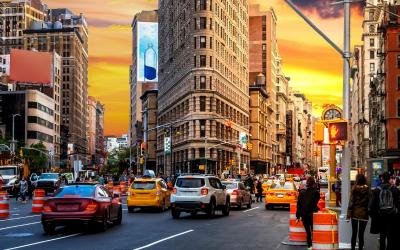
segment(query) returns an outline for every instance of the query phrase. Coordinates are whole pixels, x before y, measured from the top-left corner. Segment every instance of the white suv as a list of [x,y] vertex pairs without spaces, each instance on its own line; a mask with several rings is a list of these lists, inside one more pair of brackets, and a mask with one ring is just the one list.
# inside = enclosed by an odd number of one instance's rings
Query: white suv
[[171,209],[172,217],[175,219],[179,218],[181,212],[189,212],[194,215],[199,211],[207,213],[210,217],[215,217],[215,210],[222,210],[223,215],[228,216],[230,211],[230,196],[226,191],[226,187],[222,185],[218,177],[207,175],[196,175],[192,174],[190,175],[182,175],[177,178],[173,192],[170,199],[171,203]]

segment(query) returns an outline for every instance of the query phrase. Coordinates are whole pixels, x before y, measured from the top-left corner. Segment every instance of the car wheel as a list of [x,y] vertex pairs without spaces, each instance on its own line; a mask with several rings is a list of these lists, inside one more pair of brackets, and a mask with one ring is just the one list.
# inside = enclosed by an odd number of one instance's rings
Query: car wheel
[[171,214],[174,220],[175,219],[179,219],[180,215],[180,211],[175,210],[177,209],[172,208],[171,210]]
[[224,216],[228,216],[230,213],[230,202],[231,201],[227,200],[226,204],[223,208],[222,212]]
[[270,210],[271,208],[272,207],[268,204],[266,204],[265,207],[266,210]]
[[252,205],[252,200],[250,199],[247,205],[247,209],[250,209]]
[[120,225],[122,222],[122,208],[119,209],[117,220],[113,223],[116,225]]
[[55,233],[55,226],[47,223],[44,223],[43,225],[43,229],[46,234],[50,235]]
[[136,207],[131,206],[128,206],[128,211],[129,213],[133,213],[135,208]]
[[197,211],[193,211],[192,213],[191,211],[191,216],[193,216],[193,217],[197,215]]
[[215,201],[212,200],[210,203],[209,208],[207,212],[207,215],[211,218],[213,218],[215,215]]
[[108,225],[107,216],[106,211],[101,222],[100,223],[99,227],[98,227],[100,232],[103,232],[107,230],[108,229]]

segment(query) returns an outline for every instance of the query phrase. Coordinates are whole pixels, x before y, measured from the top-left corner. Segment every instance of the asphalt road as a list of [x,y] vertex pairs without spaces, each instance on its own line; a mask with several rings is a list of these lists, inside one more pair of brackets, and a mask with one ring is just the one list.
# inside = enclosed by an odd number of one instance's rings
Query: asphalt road
[[[124,250],[129,249],[235,249],[306,249],[306,247],[293,247],[285,246],[281,242],[286,240],[288,232],[288,225],[289,213],[288,209],[282,208],[267,211],[261,203],[253,204],[253,208],[248,210],[232,210],[230,216],[225,217],[218,212],[216,218],[210,219],[201,213],[193,217],[188,214],[182,214],[180,219],[173,220],[169,211],[162,213],[147,211],[138,211],[129,215],[125,204],[123,208],[123,220],[122,225],[112,226],[105,232],[101,233],[85,232],[80,227],[58,229],[57,234],[49,236],[44,234],[40,222],[40,215],[31,214],[31,204],[17,204],[12,199],[11,206],[11,216],[6,220],[0,220],[0,249],[55,249],[59,250],[66,249],[108,249]],[[372,246],[366,249],[377,249]]]

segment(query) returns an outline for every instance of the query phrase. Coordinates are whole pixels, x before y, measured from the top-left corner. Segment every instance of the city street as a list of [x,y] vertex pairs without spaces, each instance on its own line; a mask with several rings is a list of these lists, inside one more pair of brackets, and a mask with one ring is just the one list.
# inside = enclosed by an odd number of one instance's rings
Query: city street
[[[290,247],[281,244],[286,239],[288,232],[288,221],[289,213],[287,208],[278,208],[266,211],[263,205],[254,205],[252,209],[244,210],[233,210],[229,217],[224,217],[218,213],[215,219],[208,219],[203,213],[193,217],[188,214],[183,214],[179,220],[173,220],[169,211],[162,213],[147,211],[138,211],[129,215],[125,205],[122,226],[112,226],[104,233],[80,231],[79,227],[69,228],[59,228],[56,234],[51,236],[45,235],[40,224],[40,215],[31,214],[31,203],[15,205],[15,200],[11,201],[11,216],[5,221],[0,220],[0,235],[1,249],[70,249],[180,249],[295,249],[305,249],[305,247]],[[370,234],[366,233],[367,243],[366,249],[377,249],[373,247],[374,241]]]

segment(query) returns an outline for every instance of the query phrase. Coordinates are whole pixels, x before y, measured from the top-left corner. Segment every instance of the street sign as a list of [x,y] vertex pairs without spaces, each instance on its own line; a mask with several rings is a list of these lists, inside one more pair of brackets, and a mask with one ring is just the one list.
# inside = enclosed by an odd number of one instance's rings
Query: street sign
[[171,154],[171,137],[164,137],[164,154]]

